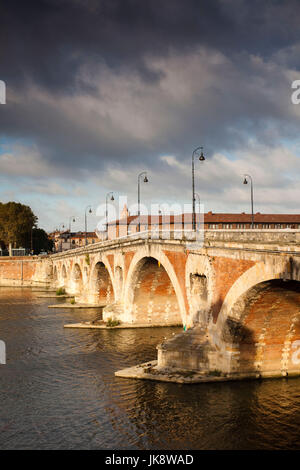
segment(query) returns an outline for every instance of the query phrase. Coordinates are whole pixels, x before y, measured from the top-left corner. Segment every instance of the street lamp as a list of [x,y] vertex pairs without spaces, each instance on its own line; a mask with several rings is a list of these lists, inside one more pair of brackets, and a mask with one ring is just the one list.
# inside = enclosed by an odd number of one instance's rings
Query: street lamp
[[69,219],[69,226],[70,242],[70,250],[71,248],[71,222],[75,222],[75,217],[73,216],[72,215]]
[[86,207],[85,212],[85,247],[87,244],[87,212],[86,214],[87,210],[88,209],[89,209],[89,213],[92,213],[92,210],[90,205]]
[[[199,155],[199,161],[203,162],[204,160],[205,162],[205,158],[203,154],[203,147],[201,146],[195,149],[192,154],[192,229],[194,230],[196,229],[195,218],[195,181],[194,172],[195,174],[194,165],[194,158],[195,154]],[[199,153],[200,149],[201,151],[200,156]]]
[[[65,227],[63,223],[62,222],[59,226],[59,234],[62,230],[61,229],[61,226],[63,230]],[[60,250],[61,252],[62,250],[62,239],[61,237]]]
[[140,180],[143,175],[144,177],[143,182],[146,183],[148,183],[147,172],[143,172],[138,175],[138,230],[140,233]]
[[110,197],[110,201],[114,201],[114,199],[113,192],[109,192],[108,194],[107,192],[106,199],[106,233],[108,233],[108,197]]
[[253,230],[254,226],[254,217],[253,200],[253,181],[251,176],[247,174],[244,174],[244,179],[243,184],[248,184],[248,182],[247,178],[250,179],[251,187],[251,227]]
[[199,219],[199,225],[200,223],[200,219],[201,221],[200,217],[200,213],[201,209],[200,204],[200,197],[198,193],[195,193],[195,195],[198,201],[198,205]]

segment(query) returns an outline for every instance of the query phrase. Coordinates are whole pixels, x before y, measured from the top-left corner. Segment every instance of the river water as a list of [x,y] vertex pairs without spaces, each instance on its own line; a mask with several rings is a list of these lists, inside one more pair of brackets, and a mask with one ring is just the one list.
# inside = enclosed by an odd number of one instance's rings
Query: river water
[[181,330],[177,328],[162,328],[134,330],[96,330],[64,329],[63,324],[91,320],[102,314],[94,309],[48,309],[49,304],[62,302],[57,299],[37,298],[38,293],[28,289],[0,288],[0,339],[5,341],[7,349],[7,365],[0,365],[0,449],[244,449],[300,449],[300,379],[287,379],[191,385],[183,385],[115,378],[114,371],[156,358],[156,344]]

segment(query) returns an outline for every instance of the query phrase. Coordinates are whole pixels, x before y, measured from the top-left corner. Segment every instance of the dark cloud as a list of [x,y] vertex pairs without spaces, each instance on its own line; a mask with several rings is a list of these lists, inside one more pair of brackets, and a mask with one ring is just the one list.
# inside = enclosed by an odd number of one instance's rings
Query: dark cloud
[[42,158],[71,175],[84,168],[91,171],[115,163],[126,165],[146,164],[156,170],[160,167],[159,155],[168,153],[176,155],[179,159],[190,158],[191,150],[200,143],[206,146],[208,154],[221,150],[230,152],[245,146],[250,137],[269,145],[281,138],[295,136],[298,119],[290,102],[290,78],[286,73],[286,66],[297,69],[298,20],[300,12],[300,2],[228,0],[165,0],[161,2],[133,0],[40,0],[23,2],[11,0],[1,2],[0,9],[1,22],[0,41],[2,45],[0,65],[0,78],[6,81],[8,92],[7,106],[0,108],[0,127],[2,136],[25,139],[38,145]]
[[110,67],[117,69],[124,66],[135,67],[144,79],[154,80],[158,77],[144,65],[145,53],[160,56],[168,53],[171,48],[180,51],[192,49],[196,46],[205,46],[215,48],[227,54],[244,51],[265,56],[274,52],[279,48],[286,47],[299,39],[298,21],[300,10],[299,1],[280,2],[276,1],[216,0],[201,1],[197,0],[166,0],[162,1],[118,0],[83,1],[69,0],[31,0],[24,2],[17,0],[3,0],[0,7],[1,23],[0,39],[3,46],[1,53],[1,71],[4,79],[11,83],[20,85],[28,79],[64,93],[74,91],[76,73],[82,63],[103,61]]

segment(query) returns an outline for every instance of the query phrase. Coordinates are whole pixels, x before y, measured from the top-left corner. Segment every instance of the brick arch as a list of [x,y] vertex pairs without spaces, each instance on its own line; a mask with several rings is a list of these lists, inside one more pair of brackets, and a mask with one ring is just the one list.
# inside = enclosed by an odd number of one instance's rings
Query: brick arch
[[90,280],[90,287],[96,303],[104,304],[106,305],[112,303],[114,300],[114,288],[111,275],[107,266],[104,262],[99,260],[94,265],[91,271]]
[[103,254],[99,255],[99,254],[94,257],[93,257],[90,269],[90,277],[89,282],[91,282],[92,278],[92,274],[95,267],[98,262],[102,262],[107,270],[109,274],[113,287],[115,293],[115,285],[114,272],[107,256]]
[[277,374],[286,375],[300,372],[299,348],[300,342],[300,281],[285,280],[277,278],[259,283],[248,290],[236,301],[232,308],[229,316],[223,326],[221,337],[226,346],[226,349],[232,351],[230,363],[230,369],[231,373],[261,376],[272,376]]
[[[173,267],[167,257],[162,253],[156,252],[149,253],[145,250],[141,250],[135,254],[130,265],[125,284],[125,310],[131,313],[133,317],[142,316],[146,323],[158,321],[158,317],[164,317],[165,323],[181,323],[186,324],[186,314],[184,298],[177,278]],[[147,310],[144,313],[140,310],[143,308]],[[137,287],[141,287],[139,295]],[[137,321],[142,322],[138,317]]]
[[[282,259],[278,259],[277,263],[274,263],[272,259],[257,263],[242,274],[234,283],[229,290],[225,298],[221,308],[215,325],[211,325],[211,330],[221,331],[226,320],[231,314],[232,309],[237,300],[251,288],[263,282],[269,281],[273,279],[287,279],[291,276],[290,269],[290,260],[286,258]],[[300,281],[299,269],[296,269],[293,278]]]

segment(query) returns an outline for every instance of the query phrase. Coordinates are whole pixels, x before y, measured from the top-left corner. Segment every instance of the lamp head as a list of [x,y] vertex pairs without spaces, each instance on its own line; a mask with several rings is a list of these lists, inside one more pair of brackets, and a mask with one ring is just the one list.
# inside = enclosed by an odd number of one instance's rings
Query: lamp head
[[205,158],[202,150],[201,153],[199,157],[199,161],[205,161]]
[[245,176],[243,183],[244,184],[248,184],[247,178]]
[[92,213],[92,209],[90,207],[89,212],[90,213]]
[[147,183],[148,181],[148,179],[146,175],[144,178],[144,183]]
[[111,201],[114,201],[114,196],[112,194],[111,199]]

